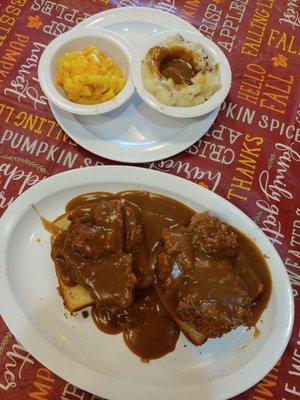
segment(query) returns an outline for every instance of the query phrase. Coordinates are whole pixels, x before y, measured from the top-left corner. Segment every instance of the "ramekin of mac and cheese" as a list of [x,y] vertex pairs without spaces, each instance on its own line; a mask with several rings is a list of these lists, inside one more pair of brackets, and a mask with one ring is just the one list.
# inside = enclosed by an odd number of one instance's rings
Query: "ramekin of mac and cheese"
[[59,36],[48,45],[41,57],[38,70],[39,82],[48,99],[64,110],[74,114],[91,115],[106,113],[115,109],[127,101],[135,91],[131,78],[131,44],[115,32],[99,28],[88,28],[83,30],[76,29]]

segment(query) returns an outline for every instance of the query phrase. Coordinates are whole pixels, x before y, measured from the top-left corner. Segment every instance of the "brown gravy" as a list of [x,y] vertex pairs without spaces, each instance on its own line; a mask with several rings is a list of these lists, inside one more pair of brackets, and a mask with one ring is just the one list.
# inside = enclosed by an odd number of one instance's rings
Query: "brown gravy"
[[[183,293],[201,301],[221,287],[216,296],[229,313],[232,304],[226,300],[233,298],[233,302],[240,303],[245,300],[235,295],[234,285],[240,288],[239,295],[245,292],[247,298],[255,298],[251,303],[251,318],[245,319],[244,324],[254,326],[268,303],[272,285],[269,271],[264,257],[254,243],[247,237],[235,229],[231,228],[236,233],[239,248],[236,258],[224,257],[213,257],[204,253],[188,242],[182,245],[180,254],[171,257],[171,273],[167,288],[161,284],[154,271],[157,253],[162,247],[162,229],[186,229],[195,213],[192,209],[173,199],[159,195],[141,191],[125,191],[115,194],[100,192],[90,193],[77,196],[66,204],[66,212],[73,216],[72,222],[76,225],[77,218],[90,226],[91,238],[86,239],[88,244],[83,249],[77,240],[78,253],[74,253],[74,249],[63,236],[64,232],[59,236],[52,247],[52,256],[65,284],[71,286],[79,283],[90,291],[95,303],[92,309],[92,317],[97,327],[105,333],[114,334],[123,332],[124,341],[131,351],[146,360],[160,357],[174,350],[179,334],[179,329],[171,317],[175,315],[178,301]],[[121,200],[124,209],[114,215],[101,200]],[[220,286],[224,270],[227,275],[228,285]],[[191,263],[195,265],[195,258],[202,269],[190,268]],[[262,284],[264,289],[257,297],[257,287]],[[141,227],[142,237],[138,231],[137,223]],[[94,226],[91,217],[96,218]]]
[[194,65],[193,58],[193,52],[181,46],[165,47],[156,46],[149,50],[153,60],[154,68],[157,69],[162,76],[167,79],[171,78],[176,85],[187,84],[192,84],[191,80],[198,72]]
[[137,296],[136,300],[130,308],[125,318],[123,333],[124,340],[129,349],[144,360],[154,359],[159,358],[174,350],[179,336],[179,328],[166,311],[159,299],[154,289],[151,287],[140,292]]
[[184,84],[191,84],[191,80],[195,75],[196,73],[193,66],[190,62],[183,58],[179,57],[174,57],[170,56],[163,59],[160,65],[159,69],[161,74],[167,79],[171,78],[176,85]]

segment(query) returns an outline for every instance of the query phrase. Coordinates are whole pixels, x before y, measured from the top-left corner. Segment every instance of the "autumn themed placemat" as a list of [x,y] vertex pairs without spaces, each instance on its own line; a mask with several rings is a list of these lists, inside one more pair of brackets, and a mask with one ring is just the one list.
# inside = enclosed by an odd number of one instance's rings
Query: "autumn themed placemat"
[[[229,59],[233,73],[232,88],[214,124],[205,136],[185,151],[171,158],[142,166],[180,176],[216,192],[245,212],[264,232],[280,254],[291,280],[296,308],[295,324],[290,342],[284,354],[270,373],[254,387],[234,399],[237,400],[291,400],[300,398],[300,323],[299,319],[300,265],[300,92],[299,84],[300,70],[300,3],[296,0],[95,0],[76,1],[68,0],[5,0],[0,4],[0,215],[23,192],[44,178],[63,171],[87,166],[116,164],[85,151],[65,134],[55,120],[38,82],[37,69],[39,59],[46,45],[53,39],[91,15],[114,7],[147,6],[177,15],[186,20],[219,45]],[[13,336],[2,320],[0,320],[0,400],[55,400],[90,400],[98,398],[79,389],[55,375],[31,356]]]

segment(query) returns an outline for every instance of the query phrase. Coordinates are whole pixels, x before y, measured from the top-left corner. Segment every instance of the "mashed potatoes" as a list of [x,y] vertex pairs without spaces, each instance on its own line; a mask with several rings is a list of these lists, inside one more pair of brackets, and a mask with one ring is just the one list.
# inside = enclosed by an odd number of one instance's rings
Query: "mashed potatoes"
[[56,83],[62,86],[69,100],[81,104],[95,104],[104,102],[113,98],[122,90],[126,83],[126,79],[124,78],[121,70],[114,62],[111,58],[105,56],[102,52],[91,46],[87,46],[83,51],[78,51],[67,53],[58,60],[58,72],[56,78]]
[[144,88],[151,93],[163,104],[169,106],[174,106],[187,107],[199,105],[207,100],[221,87],[219,66],[200,44],[195,42],[186,41],[180,34],[169,37],[161,44],[150,49],[143,59],[141,69]]

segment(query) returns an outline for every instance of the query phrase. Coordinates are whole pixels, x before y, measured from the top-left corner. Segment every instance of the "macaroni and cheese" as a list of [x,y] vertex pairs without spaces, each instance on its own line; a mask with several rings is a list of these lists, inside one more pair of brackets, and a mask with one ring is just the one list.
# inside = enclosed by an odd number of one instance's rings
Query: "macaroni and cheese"
[[104,102],[114,98],[125,86],[126,81],[121,70],[112,59],[99,50],[92,46],[88,46],[82,51],[76,51],[67,53],[58,60],[58,72],[56,78],[56,84],[62,86],[69,100],[81,104],[95,104]]

